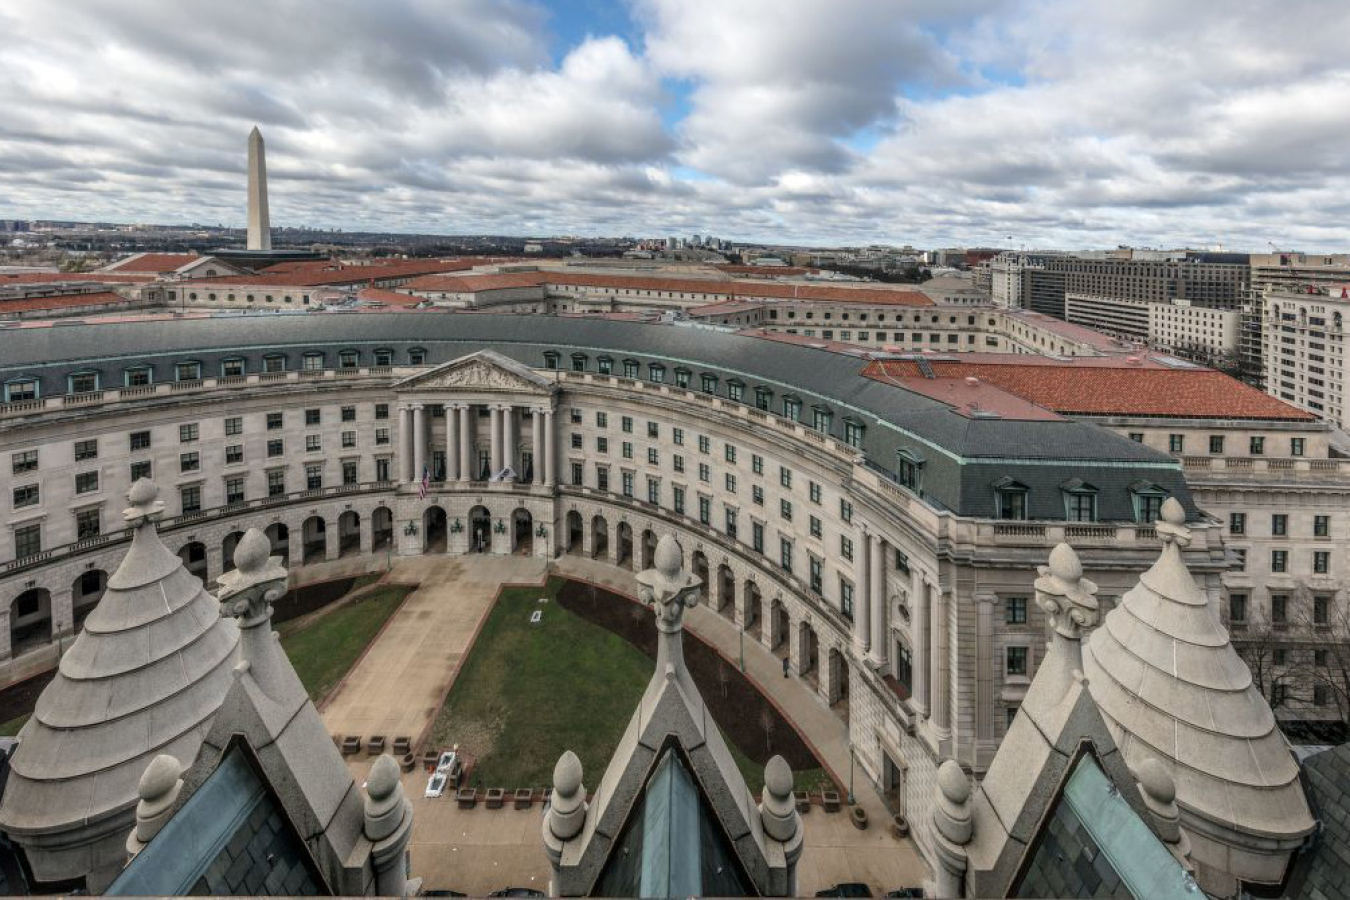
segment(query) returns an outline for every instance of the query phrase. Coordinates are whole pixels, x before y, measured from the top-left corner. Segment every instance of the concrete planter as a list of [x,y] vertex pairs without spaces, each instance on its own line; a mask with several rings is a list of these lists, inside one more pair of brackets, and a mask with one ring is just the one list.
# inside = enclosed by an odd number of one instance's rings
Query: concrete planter
[[515,791],[514,796],[514,808],[518,810],[527,809],[531,808],[533,800],[533,790],[528,788],[520,788]]
[[906,817],[902,814],[895,814],[892,819],[891,829],[894,836],[898,838],[904,838],[908,837],[910,831],[910,827]]
[[386,747],[386,736],[382,735],[377,735],[369,738],[367,747],[369,755],[377,756],[383,753]]
[[411,744],[411,738],[407,736],[399,736],[394,739],[392,747],[392,751],[395,756],[401,756],[411,753],[412,749]]
[[503,805],[505,793],[504,789],[500,788],[489,788],[486,793],[485,803],[487,808],[492,809],[500,809]]
[[835,791],[822,791],[822,804],[826,812],[833,813],[840,811],[841,807],[841,802],[839,793]]
[[810,812],[811,805],[809,793],[805,791],[794,791],[793,794],[796,807],[798,812],[804,815]]
[[471,809],[475,807],[477,802],[477,788],[466,787],[458,789],[455,796],[459,809]]
[[860,830],[866,830],[868,826],[868,817],[865,809],[856,805],[851,807],[849,815],[851,823],[854,827]]
[[403,772],[409,772],[416,766],[416,758],[414,754],[410,753],[406,753],[399,757],[399,763],[400,767]]
[[360,736],[348,736],[342,739],[341,749],[342,755],[354,755],[360,752],[362,745],[362,740]]

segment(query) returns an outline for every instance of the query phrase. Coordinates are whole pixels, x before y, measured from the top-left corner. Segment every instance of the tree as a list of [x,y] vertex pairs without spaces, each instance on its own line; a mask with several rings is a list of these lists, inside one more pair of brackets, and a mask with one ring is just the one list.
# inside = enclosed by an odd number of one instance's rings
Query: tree
[[766,704],[761,708],[760,724],[765,736],[766,752],[772,752],[772,739],[776,725],[775,717],[771,708]]

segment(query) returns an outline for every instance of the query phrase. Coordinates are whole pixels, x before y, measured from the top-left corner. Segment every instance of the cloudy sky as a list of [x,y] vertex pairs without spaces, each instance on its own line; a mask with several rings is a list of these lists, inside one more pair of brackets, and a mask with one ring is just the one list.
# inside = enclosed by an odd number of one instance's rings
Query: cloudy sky
[[735,239],[814,244],[891,243],[1074,247],[1133,245],[1350,250],[1350,3],[1339,0],[756,0],[164,0],[3,0],[0,16],[0,217],[244,224],[245,135],[257,123],[267,139],[273,223],[390,231],[535,234],[713,234]]

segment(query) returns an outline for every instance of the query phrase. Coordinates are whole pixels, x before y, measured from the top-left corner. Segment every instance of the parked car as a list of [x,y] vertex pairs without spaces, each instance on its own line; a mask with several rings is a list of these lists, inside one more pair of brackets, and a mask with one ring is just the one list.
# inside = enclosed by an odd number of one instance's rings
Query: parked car
[[869,898],[873,896],[869,887],[865,883],[846,882],[837,884],[829,888],[817,891],[815,897],[838,897]]
[[438,771],[432,775],[426,788],[424,796],[429,799],[433,799],[441,797],[444,793],[447,785],[448,777],[445,773]]
[[545,897],[544,892],[538,890],[520,887],[507,887],[489,894],[488,897]]

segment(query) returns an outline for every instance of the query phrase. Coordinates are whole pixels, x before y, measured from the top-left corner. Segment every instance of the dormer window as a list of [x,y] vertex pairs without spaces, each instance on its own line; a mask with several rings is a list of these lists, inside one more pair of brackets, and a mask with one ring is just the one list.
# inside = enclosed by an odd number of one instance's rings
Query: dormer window
[[692,372],[686,368],[680,367],[675,369],[675,383],[678,388],[684,389],[688,389]]
[[412,348],[408,351],[409,357],[409,364],[417,366],[424,365],[426,361],[427,351],[423,348]]
[[917,494],[921,493],[923,469],[925,462],[923,457],[907,449],[902,448],[897,451],[897,466],[898,478],[901,485],[913,491]]
[[648,367],[648,377],[650,382],[659,384],[665,382],[665,367],[658,363],[650,363]]
[[1026,520],[1028,516],[1028,505],[1027,501],[1029,490],[1027,486],[1011,478],[1003,478],[994,484],[995,492],[995,517],[1002,520]]
[[1077,478],[1064,482],[1061,486],[1064,495],[1065,519],[1072,522],[1097,522],[1097,504],[1098,488]]
[[138,366],[129,368],[124,371],[124,387],[134,387],[147,386],[153,383],[153,369],[149,366]]
[[755,389],[755,405],[757,409],[765,411],[770,411],[772,406],[773,390],[763,386],[757,386]]
[[572,354],[571,359],[571,370],[575,372],[585,372],[587,367],[588,359],[586,354],[577,352]]
[[800,420],[802,406],[802,399],[798,396],[794,394],[790,394],[783,397],[783,416],[788,419],[795,422]]
[[4,399],[7,403],[31,401],[38,399],[39,395],[39,386],[36,378],[18,378],[5,382],[4,387]]
[[318,371],[322,371],[324,367],[324,354],[320,351],[309,351],[304,354],[302,360],[302,369],[309,372]]
[[380,348],[373,351],[374,366],[388,367],[393,365],[394,351],[388,348]]
[[823,433],[828,433],[831,426],[833,413],[828,407],[821,405],[813,406],[812,426],[814,430]]
[[1134,509],[1135,521],[1142,524],[1151,524],[1158,519],[1163,502],[1170,496],[1168,491],[1158,485],[1145,481],[1138,481],[1129,486]]
[[639,378],[640,366],[637,360],[629,359],[623,360],[623,377],[631,379]]
[[701,373],[701,388],[702,392],[711,394],[716,393],[718,381],[717,376],[709,373]]
[[175,380],[181,382],[199,380],[201,377],[201,363],[198,361],[184,361],[175,364]]
[[232,358],[221,361],[221,377],[239,377],[245,375],[245,360],[242,358]]
[[861,449],[863,442],[865,431],[865,426],[863,422],[855,417],[849,416],[844,418],[844,440],[847,445],[856,448]]
[[727,396],[731,400],[737,402],[743,402],[744,398],[745,386],[744,382],[738,379],[734,378],[728,380],[727,384],[728,392]]
[[560,354],[556,351],[546,351],[544,354],[545,368],[553,370],[559,369],[560,365]]
[[278,373],[286,371],[286,357],[281,354],[271,354],[263,357],[263,371],[266,373]]
[[100,375],[96,372],[89,371],[73,373],[68,376],[68,392],[72,394],[88,393],[100,390]]
[[339,352],[339,367],[346,369],[357,368],[359,365],[359,351],[354,349],[344,349]]
[[608,375],[612,374],[613,364],[612,358],[608,356],[597,357],[597,373],[603,375]]

